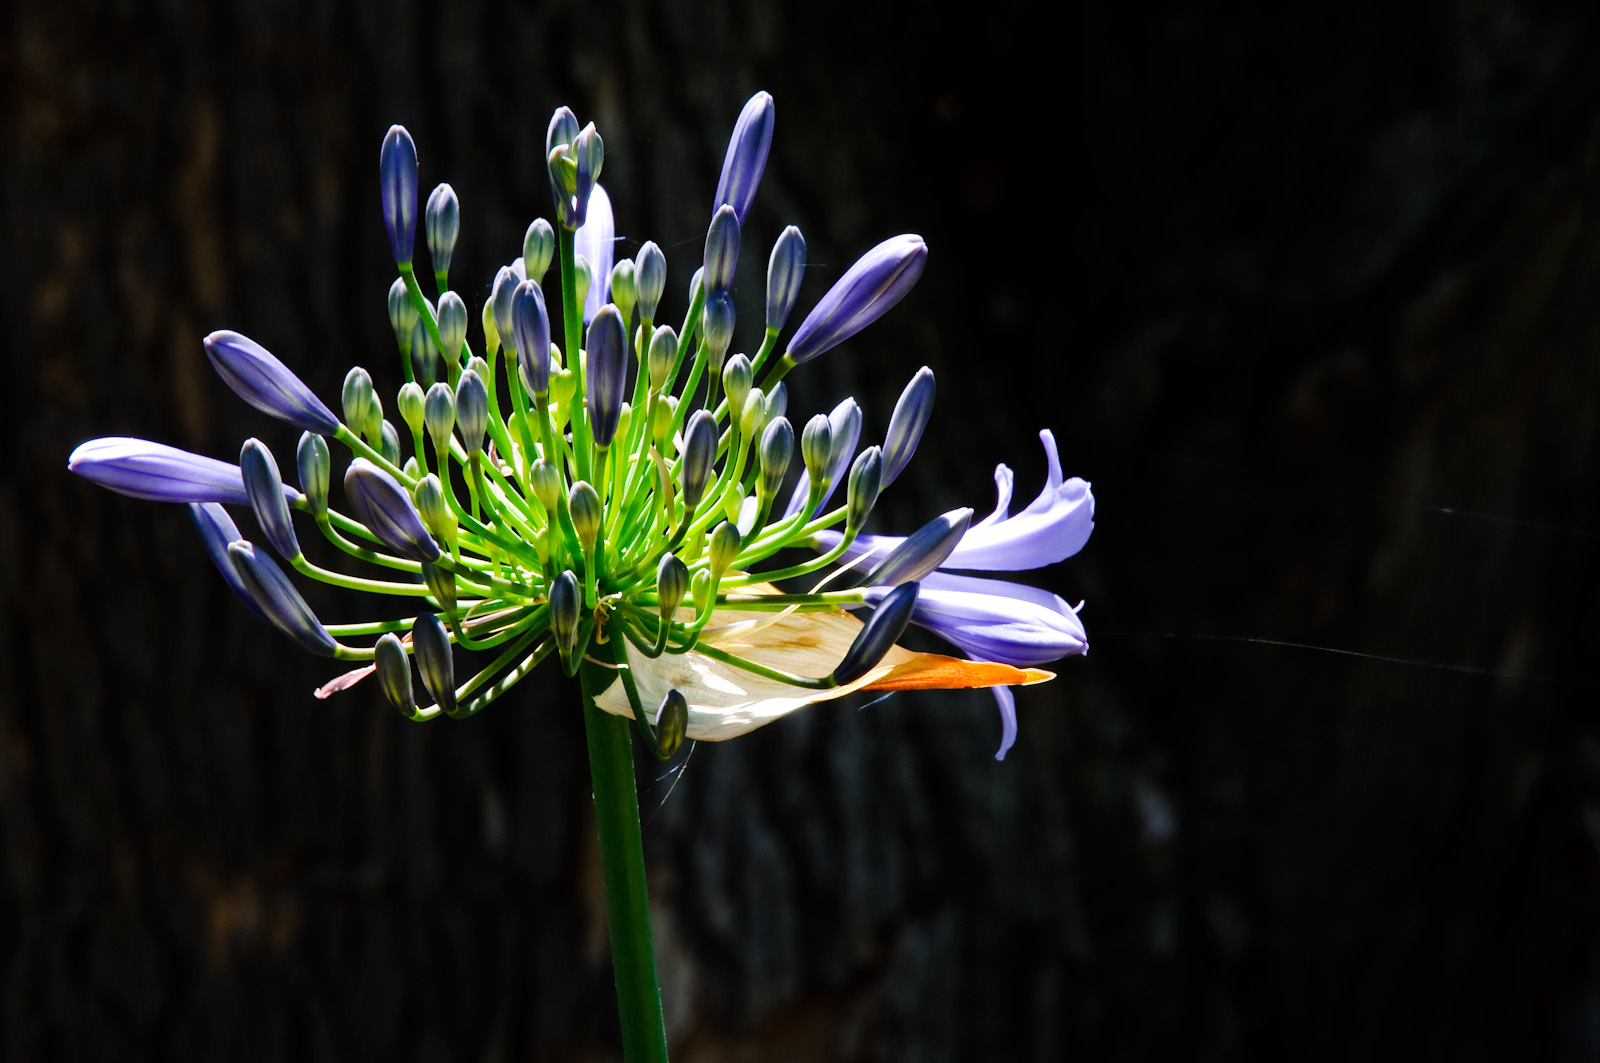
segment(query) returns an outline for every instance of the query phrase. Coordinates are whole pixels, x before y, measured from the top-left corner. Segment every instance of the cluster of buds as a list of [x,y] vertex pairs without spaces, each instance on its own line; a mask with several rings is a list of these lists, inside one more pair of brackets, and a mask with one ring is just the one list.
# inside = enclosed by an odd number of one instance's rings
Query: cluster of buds
[[[1037,666],[1087,648],[1075,608],[1039,588],[940,571],[1034,568],[1076,553],[1094,525],[1088,483],[1062,477],[1052,438],[1044,432],[1050,482],[1032,506],[1010,515],[1011,470],[998,467],[998,509],[975,524],[969,508],[942,515],[905,539],[862,534],[875,503],[912,457],[933,408],[934,376],[924,367],[905,388],[881,444],[862,448],[863,413],[849,398],[796,431],[787,415],[786,373],[847,341],[897,303],[922,274],[928,250],[920,236],[895,236],[870,250],[842,275],[779,348],[802,287],[806,242],[793,225],[778,235],[768,262],[764,331],[753,354],[736,353],[733,285],[747,214],[764,169],[773,131],[773,98],[760,92],[743,109],[727,151],[699,268],[688,285],[688,309],[678,328],[656,322],[668,281],[665,255],[653,241],[617,261],[611,203],[599,181],[605,150],[599,134],[563,107],[551,118],[545,147],[555,218],[530,224],[517,259],[500,269],[481,315],[481,343],[469,341],[470,309],[448,280],[460,223],[460,201],[447,183],[430,193],[422,215],[437,301],[422,292],[413,264],[418,198],[417,150],[404,127],[391,127],[379,154],[383,215],[398,273],[387,303],[405,377],[387,418],[371,373],[357,366],[345,378],[338,415],[262,345],[227,330],[204,339],[212,366],[244,401],[301,429],[293,488],[264,443],[246,440],[237,466],[142,440],[107,437],[78,447],[71,470],[132,497],[189,503],[212,561],[244,602],[307,651],[360,665],[321,689],[326,694],[374,673],[387,697],[413,721],[476,714],[549,656],[571,676],[587,660],[614,671],[599,707],[633,718],[647,747],[664,759],[686,738],[730,738],[805,704],[863,688],[994,687],[1003,713],[1002,756],[1016,732],[1008,687],[1051,678]],[[412,618],[332,625],[319,621],[271,553],[301,574],[333,585],[406,598],[417,605]],[[307,516],[337,551],[395,573],[390,579],[351,576],[319,565],[302,553],[293,512]],[[910,652],[895,644],[909,622],[929,627],[970,659]],[[348,451],[342,512],[330,503],[331,441]],[[225,506],[249,507],[269,551],[243,538]],[[463,682],[457,649],[490,658]],[[808,560],[772,568],[775,554],[807,547]],[[413,660],[432,704],[418,704]]]

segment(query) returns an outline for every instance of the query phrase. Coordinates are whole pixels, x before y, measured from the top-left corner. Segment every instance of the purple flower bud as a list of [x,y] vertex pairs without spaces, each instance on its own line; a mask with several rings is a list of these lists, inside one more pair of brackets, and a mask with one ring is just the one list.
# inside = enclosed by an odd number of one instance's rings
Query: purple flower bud
[[660,247],[653,241],[646,241],[637,254],[634,261],[635,272],[636,306],[641,320],[652,322],[665,290],[666,278],[666,260]]
[[526,277],[537,282],[542,282],[554,255],[556,244],[553,228],[546,219],[539,218],[530,224],[525,233],[523,248],[523,255]]
[[341,388],[342,409],[346,421],[352,430],[361,435],[370,436],[370,430],[375,421],[381,416],[373,382],[369,373],[363,367],[353,366],[347,373]]
[[813,482],[818,482],[824,476],[832,451],[830,422],[828,416],[820,413],[813,416],[807,423],[802,433],[801,445],[805,472]]
[[596,184],[588,203],[586,219],[577,230],[574,238],[575,254],[584,258],[589,263],[591,280],[586,294],[581,295],[584,309],[584,324],[588,324],[601,307],[610,300],[609,287],[614,258],[615,229],[611,203],[603,187]]
[[714,211],[722,205],[731,205],[742,225],[757,190],[769,152],[774,126],[774,106],[772,96],[764,90],[755,94],[744,106],[729,142],[713,206]]
[[424,612],[418,614],[413,626],[412,639],[415,659],[425,686],[436,702],[445,712],[452,713],[457,709],[452,649],[446,629],[436,614]]
[[511,266],[503,266],[497,273],[493,284],[491,298],[496,328],[502,348],[515,353],[517,349],[513,303],[516,290],[522,281]]
[[775,243],[769,259],[766,301],[766,327],[773,331],[781,329],[797,300],[804,269],[806,249],[804,239],[799,229],[792,225],[786,228]]
[[787,409],[787,388],[784,382],[778,381],[766,395],[766,419],[771,420],[786,415]]
[[408,493],[392,476],[363,458],[357,457],[351,461],[344,478],[346,492],[357,517],[378,540],[402,556],[420,562],[431,562],[440,557],[441,551],[425,527]]
[[404,265],[412,261],[418,192],[417,155],[413,140],[403,126],[393,124],[385,136],[380,155],[380,180],[384,218],[394,260],[397,264]]
[[457,383],[455,394],[456,404],[456,421],[465,448],[469,453],[481,451],[488,424],[489,406],[487,388],[481,376],[470,368],[463,371]]
[[416,708],[413,691],[410,662],[399,637],[392,632],[380,636],[375,646],[374,664],[379,685],[386,697],[402,714],[410,716]]
[[859,679],[879,663],[903,633],[918,597],[919,583],[907,582],[897,587],[885,596],[857,636],[831,676],[838,685],[845,685]]
[[240,540],[229,543],[227,549],[244,592],[262,615],[308,652],[325,657],[335,656],[338,645],[279,567],[267,556],[256,551],[250,543]]
[[942,565],[968,530],[973,512],[970,508],[962,508],[937,517],[900,542],[860,583],[870,586],[892,586],[911,581],[920,581]]
[[255,408],[305,430],[325,435],[337,434],[340,422],[313,392],[280,361],[259,344],[235,332],[224,330],[211,333],[204,340],[204,346],[215,370],[238,396]]
[[684,430],[683,454],[680,473],[682,493],[686,511],[692,512],[698,505],[707,486],[716,456],[718,441],[717,423],[711,412],[701,409],[692,413]]
[[670,622],[689,588],[690,576],[687,566],[671,552],[663,555],[658,565],[657,592],[660,614],[664,621]]
[[884,487],[893,482],[912,457],[932,411],[935,387],[934,375],[929,367],[923,367],[916,373],[903,391],[892,414],[885,442]]
[[[240,467],[158,443],[127,437],[107,437],[84,442],[69,457],[69,470],[118,493],[140,499],[186,503],[207,502],[249,505]],[[287,487],[283,488],[290,501],[298,500],[298,493]]]
[[216,502],[190,503],[192,514],[208,554],[225,581],[246,604],[263,619],[268,618],[241,580],[235,563],[228,551],[229,544],[242,539],[241,534],[223,506]]
[[546,305],[542,290],[536,281],[530,279],[519,284],[513,293],[512,308],[517,354],[524,384],[535,396],[548,393],[550,370],[550,327]]
[[835,347],[880,317],[906,294],[919,278],[926,263],[927,247],[919,235],[903,235],[886,240],[861,257],[830,290],[804,320],[788,346],[787,356],[794,364],[802,364]]
[[430,194],[425,207],[425,231],[431,259],[435,273],[447,273],[450,267],[453,251],[460,232],[460,211],[458,197],[449,183],[441,183]]
[[285,488],[278,465],[269,449],[257,439],[251,438],[246,440],[241,449],[240,466],[243,481],[258,522],[267,540],[279,555],[290,561],[301,555],[285,496]]
[[704,281],[708,293],[726,292],[730,289],[734,280],[740,248],[740,227],[738,216],[732,207],[724,206],[717,209],[709,226],[704,255]]
[[702,313],[702,331],[707,348],[709,365],[715,371],[719,371],[733,336],[735,321],[735,309],[731,296],[725,291],[709,291]]
[[586,346],[586,391],[593,437],[597,446],[608,447],[615,435],[625,394],[627,362],[625,332],[620,313],[614,305],[608,304],[599,310],[589,327]]

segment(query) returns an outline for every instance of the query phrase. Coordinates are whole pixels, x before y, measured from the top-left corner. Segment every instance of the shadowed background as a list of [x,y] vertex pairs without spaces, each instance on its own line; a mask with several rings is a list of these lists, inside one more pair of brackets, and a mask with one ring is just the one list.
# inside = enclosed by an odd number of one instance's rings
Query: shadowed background
[[[0,1054],[9,1059],[614,1059],[616,1042],[577,693],[544,668],[478,719],[407,725],[370,684],[322,703],[310,691],[338,670],[301,654],[235,601],[206,561],[185,510],[116,497],[65,473],[70,448],[94,435],[141,435],[230,460],[256,434],[287,461],[296,433],[242,405],[208,369],[199,338],[232,327],[266,344],[330,401],[350,363],[370,368],[389,407],[400,376],[384,306],[392,275],[377,197],[377,147],[391,121],[416,136],[423,192],[448,179],[463,201],[453,280],[475,312],[533,216],[550,214],[541,156],[547,116],[561,102],[600,126],[623,251],[655,238],[670,261],[664,320],[682,315],[728,133],[744,99],[763,87],[778,101],[774,151],[744,234],[736,349],[754,345],[767,251],[783,224],[800,225],[810,248],[802,314],[855,257],[887,235],[920,231],[932,249],[923,282],[887,319],[789,378],[795,423],[853,393],[876,440],[906,379],[927,363],[941,391],[922,452],[879,507],[875,530],[902,531],[959,504],[989,510],[995,461],[1015,467],[1019,505],[1044,481],[1038,429],[1054,430],[1066,471],[1094,481],[1100,523],[1085,552],[1036,579],[1084,608],[1093,653],[1018,698],[1022,735],[1005,763],[988,694],[908,695],[821,705],[734,743],[697,746],[676,774],[642,765],[640,781],[674,1060],[1593,1058],[1600,1050],[1600,749],[1596,539],[1600,443],[1600,72],[1592,6],[1462,0],[1370,13],[1327,1],[1245,18],[1182,4],[1080,4],[1050,36],[1037,6],[1000,2],[957,18],[853,4],[488,5],[232,4],[24,3],[0,17],[4,469],[0,481]],[[311,586],[309,600],[328,621],[362,617],[361,601]]]

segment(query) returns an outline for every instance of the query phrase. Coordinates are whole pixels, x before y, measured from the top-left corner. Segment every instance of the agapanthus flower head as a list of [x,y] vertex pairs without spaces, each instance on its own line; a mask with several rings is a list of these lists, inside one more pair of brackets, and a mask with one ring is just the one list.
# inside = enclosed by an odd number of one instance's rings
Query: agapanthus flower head
[[[951,569],[1033,568],[1076,552],[1092,529],[1093,501],[1086,482],[1064,479],[1048,433],[1049,480],[1037,502],[1011,515],[1009,469],[996,470],[1001,502],[985,521],[954,509],[905,538],[865,534],[880,497],[912,459],[933,411],[933,373],[922,368],[903,392],[882,439],[865,438],[862,409],[848,397],[827,413],[790,413],[784,374],[861,331],[908,292],[926,264],[927,248],[919,236],[892,237],[860,258],[810,311],[781,356],[777,338],[799,297],[806,245],[794,225],[781,230],[770,258],[763,320],[746,334],[731,292],[744,225],[771,146],[772,97],[760,92],[748,103],[729,144],[701,262],[681,308],[666,308],[666,253],[653,241],[618,262],[612,203],[598,180],[605,152],[599,134],[563,108],[552,117],[544,150],[556,215],[528,226],[519,258],[499,270],[473,332],[466,302],[446,285],[460,209],[450,185],[437,185],[425,212],[438,306],[422,293],[411,260],[418,176],[414,144],[399,126],[386,137],[379,164],[384,217],[399,274],[387,297],[402,379],[384,416],[390,372],[351,368],[340,393],[341,420],[274,356],[236,332],[213,332],[205,346],[222,377],[251,405],[302,429],[294,462],[304,494],[287,485],[267,445],[247,439],[238,466],[141,440],[97,439],[74,450],[69,468],[124,495],[190,503],[208,556],[248,605],[305,650],[353,663],[324,693],[374,674],[388,699],[413,721],[474,714],[549,656],[591,685],[601,709],[633,717],[650,752],[669,757],[684,739],[729,738],[807,704],[861,689],[996,688],[1008,747],[1016,728],[1009,687],[1050,679],[1038,666],[1087,649],[1078,613],[1055,595],[1019,584],[952,574]],[[324,626],[269,554],[245,539],[223,506],[248,508],[265,541],[301,575],[407,602],[406,615]],[[302,553],[296,509],[350,562],[373,563],[389,577],[349,576]],[[896,643],[911,622],[935,632],[973,659],[909,652]],[[330,480],[342,461],[343,497],[330,499]],[[737,334],[761,345],[734,350]]]

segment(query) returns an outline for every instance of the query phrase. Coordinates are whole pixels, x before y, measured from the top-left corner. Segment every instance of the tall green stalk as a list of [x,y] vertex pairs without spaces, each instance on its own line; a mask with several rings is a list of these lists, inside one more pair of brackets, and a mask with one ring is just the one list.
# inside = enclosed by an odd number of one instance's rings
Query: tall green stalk
[[667,1063],[667,1049],[656,968],[632,753],[630,722],[596,707],[595,698],[617,678],[614,672],[586,660],[580,668],[586,729],[616,989],[625,1059],[630,1063]]

